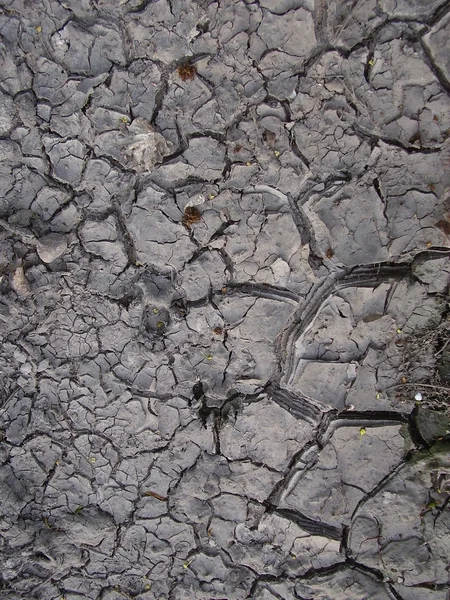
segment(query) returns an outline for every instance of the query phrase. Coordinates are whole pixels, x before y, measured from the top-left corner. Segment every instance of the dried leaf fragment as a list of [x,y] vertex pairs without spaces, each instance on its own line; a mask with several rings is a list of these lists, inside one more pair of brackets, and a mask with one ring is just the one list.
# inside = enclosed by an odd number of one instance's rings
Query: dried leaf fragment
[[42,261],[48,264],[52,262],[63,255],[68,246],[66,237],[56,233],[52,233],[45,236],[37,241],[36,248],[38,254]]
[[136,172],[141,173],[148,171],[152,171],[154,167],[162,162],[164,157],[170,154],[170,149],[168,144],[163,136],[155,131],[149,122],[138,116],[131,124],[128,129],[128,138],[127,147],[125,151],[125,158],[130,159]]
[[24,298],[29,295],[31,291],[30,286],[25,276],[22,264],[20,262],[15,268],[11,274],[10,279],[10,283],[11,287],[16,293],[20,298]]

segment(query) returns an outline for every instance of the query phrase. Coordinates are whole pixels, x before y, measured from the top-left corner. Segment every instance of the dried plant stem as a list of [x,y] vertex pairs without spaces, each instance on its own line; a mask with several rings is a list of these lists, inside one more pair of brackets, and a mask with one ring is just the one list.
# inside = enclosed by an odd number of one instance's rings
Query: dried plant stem
[[421,382],[416,382],[418,383],[403,383],[394,385],[387,388],[385,389],[394,389],[404,387],[416,387],[429,388],[437,390],[445,391],[450,393],[450,387],[441,386],[437,385],[420,383]]

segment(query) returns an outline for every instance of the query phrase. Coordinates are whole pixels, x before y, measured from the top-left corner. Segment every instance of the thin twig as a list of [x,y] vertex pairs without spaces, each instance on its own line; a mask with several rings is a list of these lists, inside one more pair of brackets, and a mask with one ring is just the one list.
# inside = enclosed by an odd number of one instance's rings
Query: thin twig
[[403,387],[421,387],[435,389],[447,392],[450,392],[450,387],[441,386],[430,384],[426,384],[418,382],[416,383],[406,383],[398,384],[391,386],[389,386],[386,390],[398,388]]
[[434,355],[436,357],[444,351],[447,346],[450,342],[450,338],[449,340],[447,340],[443,347]]

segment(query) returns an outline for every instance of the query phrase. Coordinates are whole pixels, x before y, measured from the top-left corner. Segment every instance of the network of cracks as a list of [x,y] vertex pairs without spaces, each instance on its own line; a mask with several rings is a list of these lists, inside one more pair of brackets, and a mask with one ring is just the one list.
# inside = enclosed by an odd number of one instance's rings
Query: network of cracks
[[193,600],[330,600],[449,600],[450,512],[449,404],[450,328],[448,307],[450,236],[450,2],[442,0],[233,0],[217,2],[165,0],[3,0],[0,7],[0,373],[0,596],[6,600]]

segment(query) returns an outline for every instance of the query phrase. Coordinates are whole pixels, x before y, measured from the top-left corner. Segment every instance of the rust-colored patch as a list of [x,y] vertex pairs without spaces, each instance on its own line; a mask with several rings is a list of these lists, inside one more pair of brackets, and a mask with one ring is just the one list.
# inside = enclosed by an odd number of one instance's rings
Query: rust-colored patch
[[334,254],[334,251],[330,248],[328,248],[326,252],[326,258],[329,259],[333,258]]
[[144,491],[144,496],[152,497],[160,501],[167,501],[168,498],[161,495],[153,491],[146,491],[145,493]]
[[223,328],[221,327],[217,327],[213,329],[213,332],[217,335],[222,335],[223,333]]
[[196,75],[197,71],[196,67],[191,63],[187,61],[180,65],[177,70],[179,76],[182,81],[186,81],[194,79],[195,75]]
[[199,210],[194,207],[186,207],[184,213],[182,220],[183,225],[190,230],[191,225],[200,221],[201,219],[201,214]]

